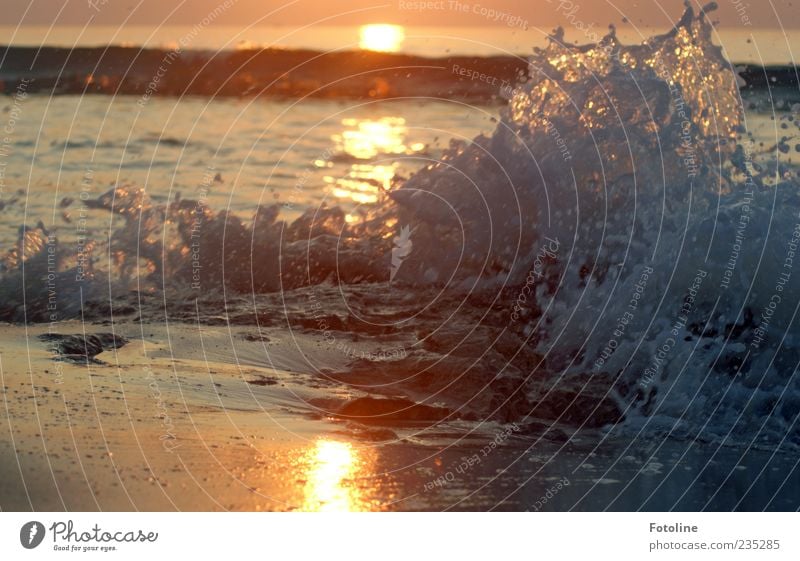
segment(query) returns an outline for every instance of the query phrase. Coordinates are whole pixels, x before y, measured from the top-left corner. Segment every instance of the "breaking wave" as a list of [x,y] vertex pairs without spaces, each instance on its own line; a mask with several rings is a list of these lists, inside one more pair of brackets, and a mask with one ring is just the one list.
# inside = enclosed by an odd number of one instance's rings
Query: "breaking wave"
[[[599,44],[568,46],[560,29],[530,60],[527,79],[516,87],[493,132],[466,142],[453,141],[442,157],[392,189],[354,222],[339,208],[312,208],[291,223],[283,219],[280,205],[262,206],[249,221],[190,199],[156,204],[141,187],[119,186],[86,203],[91,212],[109,215],[109,239],[63,243],[43,226],[21,228],[18,242],[3,261],[2,317],[14,321],[50,321],[52,309],[61,317],[138,316],[140,321],[195,319],[257,325],[278,325],[371,340],[379,347],[404,349],[387,357],[355,357],[341,373],[312,364],[320,373],[369,392],[442,407],[447,418],[523,422],[532,431],[555,423],[575,428],[615,427],[617,431],[753,445],[799,444],[800,385],[795,371],[800,361],[795,325],[800,297],[795,261],[800,232],[797,171],[751,139],[739,88],[741,79],[711,40],[712,25],[689,7],[675,30],[635,46],[621,45],[612,30]],[[793,137],[783,137],[775,147],[781,152]],[[795,129],[798,115],[786,115]]]

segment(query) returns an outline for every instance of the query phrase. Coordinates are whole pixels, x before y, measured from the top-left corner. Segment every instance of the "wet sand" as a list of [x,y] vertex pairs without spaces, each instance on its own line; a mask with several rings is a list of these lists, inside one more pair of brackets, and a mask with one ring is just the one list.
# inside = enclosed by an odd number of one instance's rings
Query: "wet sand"
[[[498,424],[445,423],[435,426],[361,424],[331,417],[313,406],[317,399],[352,398],[358,393],[303,372],[296,333],[286,340],[276,331],[255,338],[224,327],[173,325],[142,332],[138,323],[114,325],[114,333],[130,339],[126,345],[100,353],[87,365],[61,360],[39,336],[48,330],[47,325],[24,327],[8,325],[0,328],[4,421],[0,436],[0,506],[4,511],[183,510],[285,511],[290,510],[714,510],[796,510],[800,476],[795,453],[748,450],[672,440],[647,444],[629,440],[604,440],[602,432],[571,434],[564,430],[546,439]],[[78,322],[58,325],[59,333],[82,334],[85,328]],[[298,342],[308,352],[325,352],[311,339]],[[108,325],[85,325],[86,333],[111,332]],[[267,355],[273,366],[262,364]]]

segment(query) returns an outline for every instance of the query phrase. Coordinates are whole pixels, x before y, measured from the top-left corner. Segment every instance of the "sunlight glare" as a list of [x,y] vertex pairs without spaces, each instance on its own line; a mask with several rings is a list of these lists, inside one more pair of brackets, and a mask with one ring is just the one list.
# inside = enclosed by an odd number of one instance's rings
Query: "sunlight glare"
[[360,27],[360,35],[359,48],[366,50],[385,52],[395,52],[399,51],[405,38],[405,32],[402,26],[390,24],[368,24]]
[[343,512],[359,510],[359,497],[358,489],[350,485],[350,480],[356,476],[359,467],[358,454],[350,443],[324,439],[317,442],[315,448],[310,451],[310,460],[311,464],[307,481],[305,506],[303,510],[312,511],[326,511]]

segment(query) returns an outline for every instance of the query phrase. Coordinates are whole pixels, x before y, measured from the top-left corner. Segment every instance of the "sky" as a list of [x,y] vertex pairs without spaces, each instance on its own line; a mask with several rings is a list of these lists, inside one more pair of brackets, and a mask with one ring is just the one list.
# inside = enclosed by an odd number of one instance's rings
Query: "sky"
[[[625,16],[631,26],[659,28],[669,27],[683,12],[682,0],[480,0],[472,1],[450,0],[214,0],[1,0],[3,6],[0,16],[0,25],[16,25],[22,23],[29,25],[83,25],[91,16],[95,25],[118,25],[124,22],[131,25],[178,24],[194,24],[227,1],[228,8],[218,12],[217,24],[226,25],[250,24],[261,18],[263,25],[303,25],[318,21],[320,25],[356,25],[379,22],[409,25],[463,26],[512,25],[512,21],[526,22],[533,26],[563,25],[577,21],[602,29],[612,22],[622,27]],[[712,17],[725,27],[758,28],[800,28],[800,0],[718,0],[719,8]]]

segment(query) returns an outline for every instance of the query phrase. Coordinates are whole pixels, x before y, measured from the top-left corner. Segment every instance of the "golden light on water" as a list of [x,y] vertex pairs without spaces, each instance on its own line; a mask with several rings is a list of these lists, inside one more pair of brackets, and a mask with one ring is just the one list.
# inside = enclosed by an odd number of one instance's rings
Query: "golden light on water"
[[384,117],[377,119],[343,119],[342,124],[349,128],[333,138],[343,151],[352,156],[359,159],[368,159],[380,154],[402,154],[408,152],[404,142],[407,131],[405,119],[398,117]]
[[[380,118],[368,119],[344,118],[341,123],[345,128],[341,133],[331,136],[338,151],[357,161],[351,164],[347,173],[343,176],[325,176],[324,181],[330,185],[332,195],[341,199],[349,199],[360,204],[373,204],[379,200],[381,191],[389,190],[398,167],[398,163],[386,158],[396,155],[408,155],[421,152],[426,148],[423,143],[417,142],[407,145],[408,130],[404,117],[385,116]],[[379,162],[369,162],[376,158],[380,158]]]
[[304,511],[326,511],[343,512],[363,510],[360,488],[353,482],[363,468],[363,460],[351,443],[324,439],[317,441],[315,446],[308,451],[308,470],[306,480]]
[[[375,204],[378,200],[378,195],[368,191],[377,192],[377,189],[363,184],[352,183],[348,188],[335,187],[332,191],[333,196],[343,199],[349,199],[360,204]],[[347,185],[346,180],[342,180],[339,182],[343,185]]]
[[360,27],[359,35],[360,35],[359,47],[366,50],[386,52],[395,52],[399,51],[405,38],[405,32],[402,26],[390,24],[368,24]]

